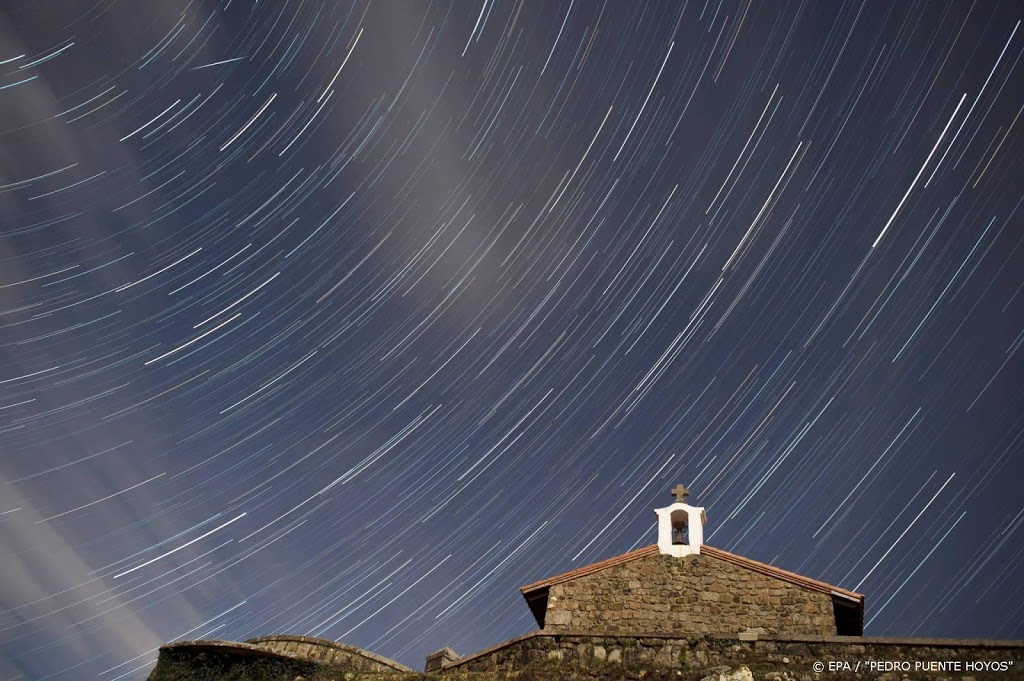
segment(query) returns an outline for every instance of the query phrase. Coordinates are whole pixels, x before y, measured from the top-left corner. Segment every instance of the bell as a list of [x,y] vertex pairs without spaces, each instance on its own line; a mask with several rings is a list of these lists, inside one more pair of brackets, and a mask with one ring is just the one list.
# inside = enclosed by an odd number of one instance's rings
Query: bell
[[674,526],[672,529],[672,544],[677,545],[686,545],[688,542],[687,533],[685,524],[680,526]]

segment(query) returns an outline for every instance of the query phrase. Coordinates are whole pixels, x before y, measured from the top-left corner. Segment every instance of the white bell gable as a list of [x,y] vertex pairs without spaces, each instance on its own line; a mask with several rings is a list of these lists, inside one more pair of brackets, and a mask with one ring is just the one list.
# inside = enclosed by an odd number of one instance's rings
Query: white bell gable
[[681,557],[699,554],[703,539],[703,528],[706,521],[705,509],[701,507],[694,507],[684,502],[689,491],[684,486],[678,485],[672,491],[678,501],[668,506],[655,510],[658,520],[658,545],[660,554]]

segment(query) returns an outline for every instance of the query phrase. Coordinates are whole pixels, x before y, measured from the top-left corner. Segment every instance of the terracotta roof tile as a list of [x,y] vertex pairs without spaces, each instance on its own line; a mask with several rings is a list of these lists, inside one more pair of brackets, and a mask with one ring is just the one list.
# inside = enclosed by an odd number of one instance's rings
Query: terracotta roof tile
[[863,601],[865,595],[778,568],[774,566],[737,555],[702,544],[701,553],[772,577],[827,594],[837,593],[852,600]]
[[658,545],[653,545],[623,554],[558,575],[520,587],[520,591],[525,595],[529,592],[574,579],[606,568],[615,566],[658,553]]

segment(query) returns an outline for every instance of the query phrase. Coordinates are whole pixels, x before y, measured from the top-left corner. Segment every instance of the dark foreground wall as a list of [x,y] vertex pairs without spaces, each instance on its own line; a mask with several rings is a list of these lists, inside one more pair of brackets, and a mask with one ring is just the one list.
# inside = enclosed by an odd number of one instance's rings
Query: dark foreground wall
[[313,681],[344,679],[346,674],[391,676],[397,674],[399,679],[406,678],[413,670],[389,659],[347,644],[309,637],[281,635],[252,639],[242,643],[217,641],[187,641],[168,645],[161,648],[157,666],[150,675],[149,681],[294,681],[298,679]]
[[756,641],[720,636],[689,638],[542,631],[529,634],[467,657],[432,675],[388,669],[371,670],[355,659],[350,664],[311,660],[294,652],[278,652],[254,644],[202,641],[179,643],[161,648],[159,661],[148,681],[412,681],[417,678],[460,681],[636,681],[851,681],[859,679],[950,681],[956,679],[1024,681],[1024,641],[987,641],[796,636],[760,636]]
[[294,656],[282,655],[251,644],[213,641],[189,641],[161,647],[157,664],[147,681],[293,681],[297,678],[311,678],[321,670],[321,664]]

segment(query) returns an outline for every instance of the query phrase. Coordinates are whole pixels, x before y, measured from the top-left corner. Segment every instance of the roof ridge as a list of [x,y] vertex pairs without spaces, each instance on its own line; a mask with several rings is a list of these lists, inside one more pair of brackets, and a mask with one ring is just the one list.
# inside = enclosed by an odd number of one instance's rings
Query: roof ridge
[[[824,593],[841,595],[856,601],[864,601],[864,595],[818,580],[704,544],[701,544],[701,553],[790,583]],[[520,587],[520,591],[524,596],[531,592],[580,577],[657,553],[658,549],[657,543],[556,575]]]

